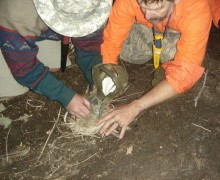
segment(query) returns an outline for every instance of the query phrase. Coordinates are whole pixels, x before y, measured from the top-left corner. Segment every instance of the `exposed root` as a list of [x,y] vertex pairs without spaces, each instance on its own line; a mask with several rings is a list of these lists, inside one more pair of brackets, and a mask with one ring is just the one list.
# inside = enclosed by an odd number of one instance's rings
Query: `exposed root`
[[11,126],[7,134],[6,141],[6,160],[8,163],[8,138],[11,128]]

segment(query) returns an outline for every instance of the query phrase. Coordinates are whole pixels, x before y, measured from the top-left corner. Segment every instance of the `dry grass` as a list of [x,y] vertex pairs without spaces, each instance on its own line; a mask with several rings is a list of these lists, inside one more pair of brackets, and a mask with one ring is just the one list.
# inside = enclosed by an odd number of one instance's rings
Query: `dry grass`
[[[64,123],[61,124],[71,129],[72,132],[75,137],[84,136],[98,137],[97,133],[98,133],[103,124],[101,124],[98,126],[95,125],[96,121],[98,120],[96,115],[92,113],[84,119],[77,118],[74,116],[69,116],[68,118],[68,113],[66,113],[64,117]],[[110,110],[104,110],[103,115],[106,114],[112,110],[113,109],[108,109]]]

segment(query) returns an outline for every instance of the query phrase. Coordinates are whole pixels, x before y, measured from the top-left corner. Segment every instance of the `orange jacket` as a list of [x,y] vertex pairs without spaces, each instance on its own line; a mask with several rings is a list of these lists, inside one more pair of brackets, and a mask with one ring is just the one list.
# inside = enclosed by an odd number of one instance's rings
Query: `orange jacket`
[[[177,44],[177,51],[173,61],[169,61],[163,64],[166,71],[165,74],[168,82],[179,94],[191,88],[202,75],[205,69],[201,66],[205,53],[212,19],[211,18],[210,8],[207,0],[180,0],[175,6],[168,25],[168,28],[172,29],[180,33],[181,35],[180,39]],[[103,63],[113,63],[117,64],[117,59],[123,44],[128,35],[130,29],[135,21],[148,27],[153,27],[145,18],[136,0],[116,0],[111,11],[108,23],[104,31],[104,41],[101,48],[103,59]],[[156,26],[156,28],[163,32],[165,29],[166,24],[168,20],[166,19]]]
[[209,0],[210,2],[211,9],[212,13],[213,21],[216,27],[217,27],[220,28],[220,27],[218,27],[218,25],[220,18],[220,0]]

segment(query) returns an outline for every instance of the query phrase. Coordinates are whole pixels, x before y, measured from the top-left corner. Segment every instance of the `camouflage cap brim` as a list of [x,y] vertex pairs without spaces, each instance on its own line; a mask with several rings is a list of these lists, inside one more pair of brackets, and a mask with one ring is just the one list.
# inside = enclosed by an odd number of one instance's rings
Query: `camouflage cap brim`
[[56,32],[63,35],[71,37],[82,37],[90,34],[94,32],[103,26],[106,22],[110,13],[112,5],[112,0],[55,0],[33,0],[37,11],[41,18],[47,25],[49,27]]

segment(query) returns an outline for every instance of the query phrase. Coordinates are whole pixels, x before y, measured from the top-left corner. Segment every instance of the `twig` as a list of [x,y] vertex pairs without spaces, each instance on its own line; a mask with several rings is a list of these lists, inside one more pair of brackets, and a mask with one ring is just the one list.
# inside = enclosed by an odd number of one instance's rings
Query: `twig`
[[66,119],[67,119],[68,112],[66,112],[63,119],[64,119],[65,124],[66,123]]
[[8,138],[11,128],[11,126],[7,134],[6,139],[6,160],[8,163],[8,144],[7,146],[8,142]]
[[61,108],[60,108],[57,119],[56,120],[49,134],[44,146],[36,162],[34,163],[37,164],[37,161],[38,163],[44,151],[46,146],[53,131],[59,119],[61,111]]
[[76,162],[78,163],[71,165],[74,166],[75,166],[83,163],[87,161],[99,153],[98,151],[97,153],[96,153],[84,160],[80,162]]
[[[27,110],[27,105],[28,105],[34,108],[38,108],[41,109],[45,104],[45,103],[39,100],[35,99],[28,99],[26,103],[26,108]],[[29,102],[34,101],[41,103],[41,105],[34,105]]]
[[191,124],[197,127],[201,128],[207,131],[211,132],[211,130],[205,128],[199,125],[193,123]]
[[206,81],[207,80],[208,68],[205,73],[204,82],[203,80],[203,85],[198,94],[194,100],[195,102],[194,106],[196,107],[198,103],[199,98],[200,98],[203,91],[205,87]]
[[109,161],[111,164],[116,165],[115,163],[110,160]]
[[59,170],[62,166],[66,164],[66,162],[61,163],[63,164],[59,164],[59,166],[54,170],[53,171],[53,172],[49,174],[49,176],[45,179],[50,179],[53,175],[53,174]]

